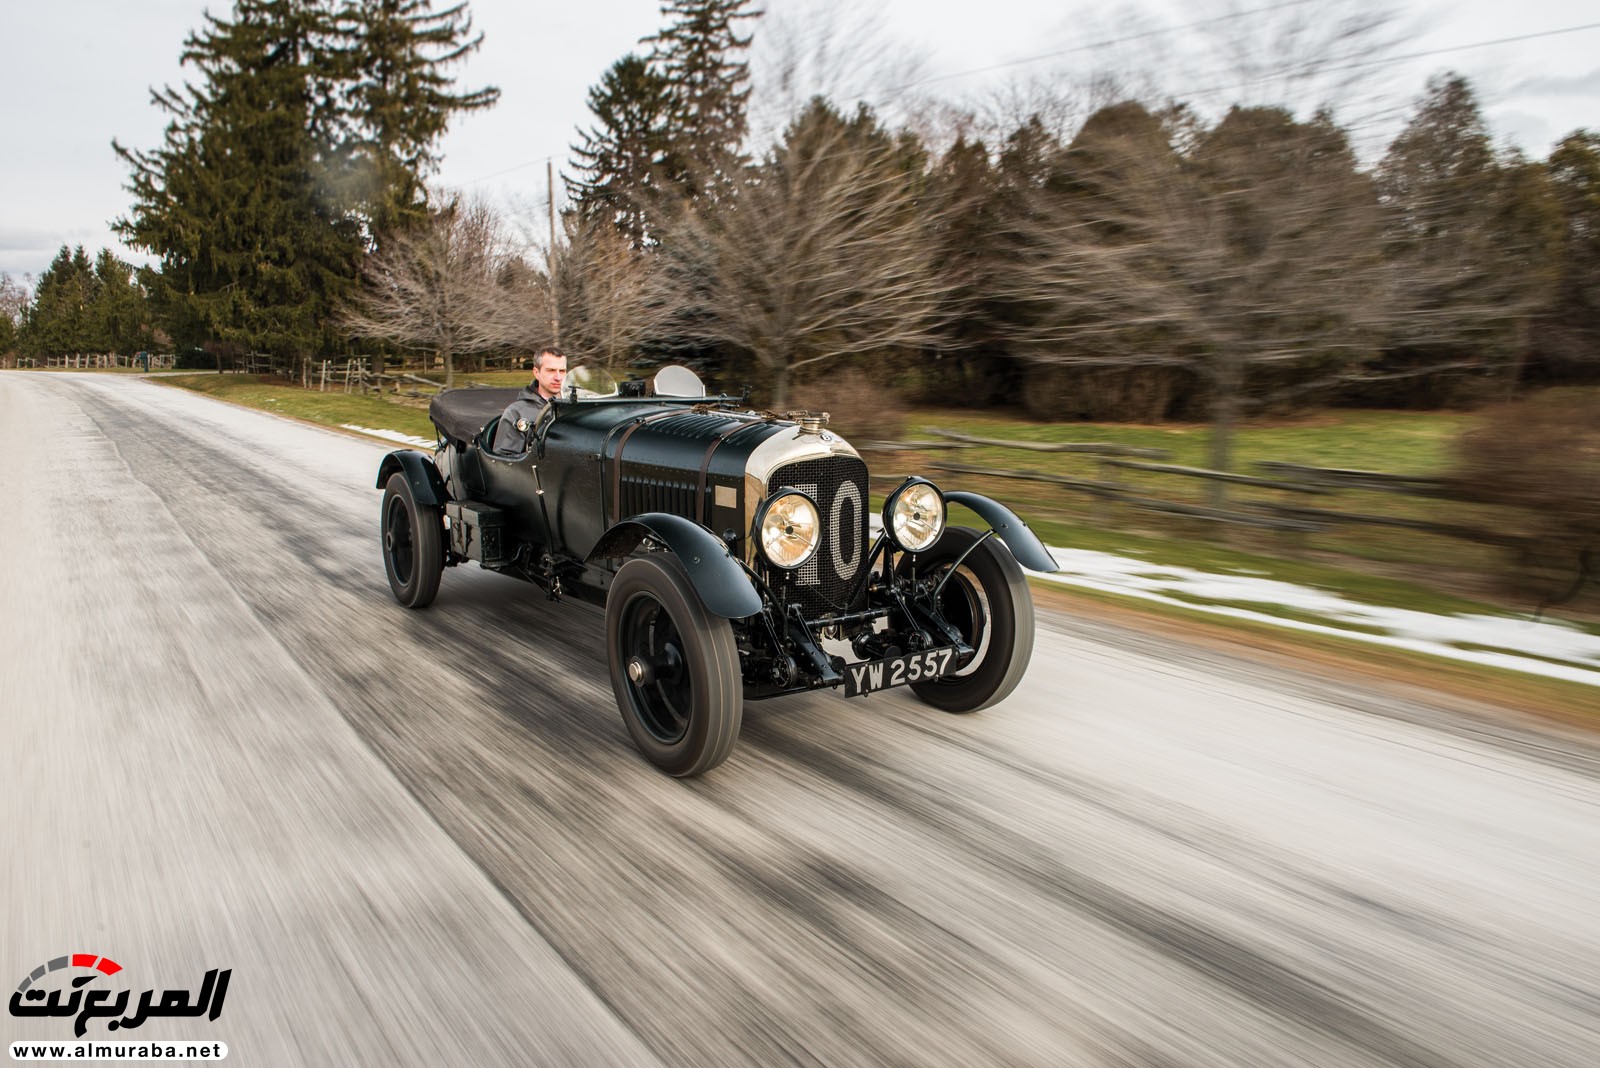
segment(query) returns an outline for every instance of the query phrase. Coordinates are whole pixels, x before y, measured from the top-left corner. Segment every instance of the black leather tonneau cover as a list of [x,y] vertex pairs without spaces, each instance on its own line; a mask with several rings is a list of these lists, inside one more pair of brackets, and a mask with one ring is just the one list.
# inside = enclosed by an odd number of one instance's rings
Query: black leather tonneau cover
[[465,388],[441,392],[432,399],[429,408],[430,419],[444,438],[460,443],[469,443],[489,420],[501,414],[520,392],[518,388]]

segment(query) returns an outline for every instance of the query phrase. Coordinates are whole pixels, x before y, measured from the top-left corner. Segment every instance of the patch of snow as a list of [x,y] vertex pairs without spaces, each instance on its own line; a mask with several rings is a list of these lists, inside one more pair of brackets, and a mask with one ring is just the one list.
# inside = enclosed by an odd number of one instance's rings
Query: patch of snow
[[[1565,622],[1479,615],[1444,615],[1356,603],[1335,594],[1269,579],[1206,573],[1182,567],[1167,567],[1103,552],[1050,547],[1061,569],[1055,574],[1028,573],[1034,577],[1061,584],[1099,590],[1310,633],[1318,633],[1575,682],[1600,686],[1600,637]],[[1311,622],[1244,608],[1240,604],[1271,604],[1324,620]]]

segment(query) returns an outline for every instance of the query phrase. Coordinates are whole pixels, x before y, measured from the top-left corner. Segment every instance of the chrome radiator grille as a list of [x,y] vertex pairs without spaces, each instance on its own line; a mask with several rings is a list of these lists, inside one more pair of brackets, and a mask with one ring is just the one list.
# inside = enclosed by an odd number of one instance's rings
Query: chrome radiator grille
[[793,572],[772,574],[773,588],[786,600],[800,605],[807,618],[850,609],[848,602],[866,565],[868,548],[868,472],[864,461],[852,456],[835,456],[792,463],[776,469],[768,480],[768,492],[789,486],[811,495],[819,507],[823,530],[823,543],[807,564]]

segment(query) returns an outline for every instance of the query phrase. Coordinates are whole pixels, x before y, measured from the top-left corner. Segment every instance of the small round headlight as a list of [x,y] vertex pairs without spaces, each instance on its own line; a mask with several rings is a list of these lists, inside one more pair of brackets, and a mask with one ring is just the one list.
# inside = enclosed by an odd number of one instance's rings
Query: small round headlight
[[925,480],[909,481],[895,491],[885,503],[883,513],[883,527],[894,544],[904,552],[922,552],[937,542],[943,531],[946,519],[945,501],[936,486]]
[[774,566],[792,570],[805,564],[815,553],[820,543],[820,520],[817,505],[806,494],[790,489],[783,489],[764,504],[757,519],[757,533],[763,557]]

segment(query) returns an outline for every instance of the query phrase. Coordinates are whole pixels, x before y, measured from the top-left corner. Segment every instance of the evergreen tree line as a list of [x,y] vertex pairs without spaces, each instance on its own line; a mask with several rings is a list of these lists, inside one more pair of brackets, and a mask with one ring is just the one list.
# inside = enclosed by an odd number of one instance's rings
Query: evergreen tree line
[[114,353],[127,356],[156,347],[158,339],[151,324],[145,293],[136,280],[134,268],[102,248],[92,263],[82,246],[72,249],[63,246],[29,294],[10,278],[5,279],[5,302],[0,311],[0,351],[38,357],[75,354]]
[[[567,231],[575,256],[614,233],[627,244],[638,276],[630,317],[653,327],[617,359],[685,342],[731,374],[759,380],[782,406],[792,383],[826,364],[865,367],[925,400],[1023,407],[1042,418],[1151,419],[1209,417],[1224,427],[1241,414],[1336,403],[1431,406],[1504,395],[1522,383],[1600,379],[1600,135],[1575,131],[1543,162],[1495,148],[1469,83],[1454,74],[1434,80],[1376,166],[1363,166],[1346,131],[1325,111],[1302,121],[1282,107],[1236,107],[1211,124],[1180,103],[1157,110],[1130,99],[1100,107],[1066,140],[1034,116],[992,146],[960,135],[940,152],[912,131],[887,129],[865,106],[850,114],[817,97],[764,154],[730,169],[724,144],[698,164],[721,179],[710,192],[696,185],[694,144],[646,118],[675,114],[664,66],[628,56],[590,94],[599,125],[576,150],[576,206]],[[585,309],[573,306],[561,319],[581,322]],[[667,100],[652,112],[629,102]]]
[[152,94],[171,120],[157,149],[116,148],[129,165],[134,203],[117,230],[159,262],[134,274],[104,253],[93,266],[65,249],[5,329],[30,353],[150,347],[157,340],[181,352],[263,352],[299,361],[382,345],[440,355],[446,367],[556,339],[579,360],[620,366],[672,359],[696,360],[726,385],[756,384],[775,408],[828,372],[856,369],[922,400],[1017,406],[1047,418],[1152,419],[1208,416],[1224,427],[1241,414],[1338,402],[1419,405],[1464,402],[1528,382],[1600,379],[1600,136],[1578,130],[1542,161],[1495,149],[1469,84],[1455,75],[1434,80],[1381,160],[1364,166],[1331,113],[1300,119],[1284,107],[1237,107],[1213,122],[1184,105],[1121,100],[1098,108],[1067,137],[1035,116],[991,142],[889,127],[870,109],[813,98],[769,147],[748,145],[750,0],[667,0],[662,31],[606,71],[588,95],[594,121],[574,147],[561,238],[540,262],[507,240],[504,224],[480,203],[428,194],[436,144],[453,114],[493,104],[496,90],[457,91],[447,71],[479,44],[463,4],[435,13],[429,0],[237,0],[231,18],[212,17],[184,45],[194,81]]
[[149,150],[113,145],[130,170],[131,210],[112,225],[127,244],[156,258],[156,265],[139,270],[133,290],[143,305],[138,331],[109,334],[93,322],[108,317],[122,323],[122,310],[90,313],[125,288],[126,269],[103,254],[93,271],[84,269],[82,253],[63,253],[40,280],[18,327],[20,347],[37,354],[149,345],[153,334],[179,353],[219,357],[256,351],[294,361],[349,351],[350,341],[335,316],[356,288],[362,263],[391,240],[431,218],[425,180],[437,163],[436,145],[453,115],[494,104],[498,90],[457,91],[448,70],[480,45],[463,2],[435,13],[430,0],[235,0],[230,17],[212,16],[185,41],[181,59],[196,75],[179,88],[153,89],[152,101],[170,117],[161,145]]

